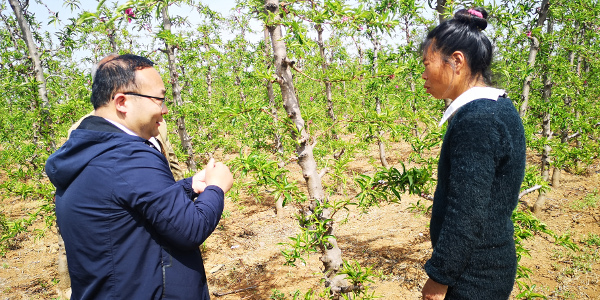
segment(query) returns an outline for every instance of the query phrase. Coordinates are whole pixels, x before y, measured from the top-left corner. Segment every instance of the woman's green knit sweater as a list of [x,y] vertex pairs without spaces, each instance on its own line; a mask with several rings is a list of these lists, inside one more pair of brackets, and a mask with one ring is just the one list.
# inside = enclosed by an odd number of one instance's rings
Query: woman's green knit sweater
[[507,299],[513,287],[517,265],[513,234],[514,230],[511,215],[517,204],[521,184],[524,177],[526,147],[523,126],[520,118],[510,99],[501,97],[496,101],[485,99],[479,99],[471,102],[460,108],[449,122],[442,146],[438,168],[438,183],[435,191],[430,230],[433,252],[432,256],[425,265],[425,269],[430,278],[449,287],[446,299]]

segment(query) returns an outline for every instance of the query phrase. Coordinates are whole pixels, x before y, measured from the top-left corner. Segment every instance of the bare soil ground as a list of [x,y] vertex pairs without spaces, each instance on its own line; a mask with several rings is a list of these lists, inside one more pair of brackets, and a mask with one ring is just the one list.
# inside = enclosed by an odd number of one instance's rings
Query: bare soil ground
[[[226,213],[219,226],[205,244],[203,250],[210,290],[218,295],[212,299],[269,299],[275,288],[291,300],[290,294],[298,290],[304,293],[310,289],[322,291],[319,254],[308,255],[305,264],[300,263],[297,267],[284,266],[284,259],[280,253],[289,237],[300,231],[294,215],[300,207],[292,205],[285,206],[285,216],[276,216],[271,196],[260,203],[249,197],[243,197],[241,201],[226,200]],[[582,251],[573,252],[554,244],[552,238],[542,235],[535,236],[525,243],[532,256],[523,259],[522,263],[533,271],[530,284],[536,284],[535,290],[552,299],[600,299],[600,250],[598,246],[589,246],[581,242],[593,234],[600,235],[600,204],[596,195],[596,204],[582,208],[581,204],[600,188],[600,167],[597,163],[588,169],[585,175],[575,175],[563,172],[562,185],[549,191],[545,209],[540,218],[552,230],[559,234],[569,233]],[[428,216],[408,209],[418,201],[431,204],[418,196],[405,195],[401,203],[380,205],[364,213],[352,210],[335,215],[338,221],[347,218],[349,222],[337,226],[338,243],[346,260],[355,260],[364,266],[371,266],[378,276],[370,286],[372,291],[382,299],[420,299],[420,290],[426,279],[422,266],[431,254],[428,230]],[[29,232],[17,235],[14,246],[0,261],[0,299],[51,299],[57,297],[56,286],[57,237],[54,227],[46,230],[42,220],[38,220],[29,228]],[[36,199],[1,199],[0,206],[1,211],[10,219],[23,217],[41,205]],[[407,145],[391,145],[389,150],[392,166],[408,154]],[[356,172],[374,173],[367,157],[353,161],[349,168]],[[523,198],[531,206],[537,196],[537,191]],[[300,174],[298,166],[290,163],[291,174]],[[45,230],[45,236],[37,236],[35,229]],[[348,190],[347,195],[354,195],[357,191]],[[513,299],[519,289],[515,286]],[[532,156],[529,161],[539,160]]]

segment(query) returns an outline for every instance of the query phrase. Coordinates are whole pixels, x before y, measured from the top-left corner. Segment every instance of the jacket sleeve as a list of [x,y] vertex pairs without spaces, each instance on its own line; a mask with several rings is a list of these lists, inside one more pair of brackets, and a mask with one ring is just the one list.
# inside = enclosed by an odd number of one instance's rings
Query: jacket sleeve
[[492,198],[491,189],[495,173],[495,155],[499,142],[499,136],[495,128],[494,118],[489,115],[471,114],[467,117],[453,120],[452,128],[446,134],[452,135],[444,142],[447,143],[445,151],[449,158],[448,182],[446,182],[447,207],[446,212],[439,236],[431,257],[425,264],[425,269],[430,278],[439,283],[452,286],[461,275],[467,266],[479,241],[483,238],[482,234],[487,215],[487,208]]
[[[164,156],[152,148],[148,148],[131,154],[123,163],[116,174],[120,179],[121,184],[113,192],[115,200],[132,209],[140,215],[142,219],[150,225],[153,231],[170,244],[181,249],[191,249],[196,248],[204,242],[217,226],[224,208],[224,193],[218,186],[209,186],[199,195],[193,192],[192,185],[192,178],[188,178],[175,182]],[[197,195],[196,201],[190,201]]]

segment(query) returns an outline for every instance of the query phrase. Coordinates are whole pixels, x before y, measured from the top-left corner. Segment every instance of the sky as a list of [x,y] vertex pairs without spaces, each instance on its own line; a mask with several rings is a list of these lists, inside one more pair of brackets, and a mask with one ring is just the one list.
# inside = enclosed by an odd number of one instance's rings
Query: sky
[[[65,5],[63,0],[33,0],[29,0],[29,5],[28,12],[33,13],[37,21],[41,23],[41,29],[50,33],[50,36],[54,38],[56,43],[57,41],[54,33],[60,30],[69,22],[69,18],[75,17],[83,10],[91,12],[95,12],[98,5],[98,0],[79,0],[80,4],[80,9],[72,12],[69,6]],[[227,17],[236,4],[235,0],[205,0],[200,2]],[[190,23],[194,24],[198,18],[194,17],[199,13],[189,7],[179,7],[175,5],[169,7],[169,11],[171,15],[183,16],[187,17]],[[84,57],[90,57],[90,50],[80,50],[81,53],[75,52],[74,56],[80,60]],[[262,33],[257,35],[248,34],[247,38],[253,43],[262,38]],[[52,14],[57,13],[61,22],[60,24],[50,23]],[[127,0],[107,0],[106,4],[110,6],[115,2],[119,4],[125,3]],[[223,40],[228,40],[227,32],[224,32]],[[7,13],[13,13],[9,6]],[[82,64],[86,65],[91,63],[81,61]],[[150,38],[147,34],[148,44],[150,44]],[[261,26],[257,22],[253,27]],[[38,3],[38,1],[42,2],[43,4]],[[234,38],[232,34],[230,38]]]
[[[29,0],[29,12],[34,13],[37,20],[42,23],[42,28],[52,33],[63,27],[69,18],[77,16],[75,15],[81,11],[71,12],[70,7],[64,4],[65,1],[61,0]],[[212,0],[206,1],[200,1],[200,2],[225,16],[229,15],[231,10],[236,6],[235,0]],[[188,16],[188,20],[193,23],[194,19],[193,16],[198,13],[195,11],[190,11],[189,7],[179,7],[175,5],[169,7],[170,15]],[[81,10],[95,12],[99,2],[96,0],[79,0]],[[61,25],[49,24],[51,11],[53,13],[58,13],[59,19],[64,23]],[[106,4],[110,5],[110,3],[116,2],[120,4],[128,1],[124,0],[107,0]],[[43,2],[44,4],[37,3],[37,1]]]
[[[59,13],[59,18],[65,20],[73,16],[69,7],[65,5],[63,0],[41,0],[45,5],[45,7],[34,0],[29,2],[30,8],[29,10],[35,14],[39,21],[43,23],[47,23],[49,13],[48,10]],[[225,15],[227,15],[231,9],[235,7],[235,0],[210,0],[208,1],[200,1],[204,4],[207,5],[212,9],[217,11]],[[99,2],[96,0],[80,0],[81,8],[88,11],[95,11],[96,8]],[[118,0],[118,3],[124,3],[127,1]],[[115,1],[113,0],[107,0],[107,4]],[[176,9],[174,12],[180,13]],[[46,22],[42,21],[46,20]]]
[[[98,5],[98,0],[79,0],[81,8],[72,13],[69,6],[64,4],[65,0],[33,0],[29,0],[29,6],[28,11],[34,14],[37,21],[41,23],[42,30],[49,32],[52,37],[57,40],[54,33],[64,28],[65,24],[70,23],[69,18],[75,17],[83,10],[91,12],[95,12]],[[232,10],[236,5],[236,0],[194,0],[200,2],[226,17],[230,15]],[[188,22],[192,23],[199,22],[198,13],[195,9],[188,7],[180,7],[173,5],[169,7],[170,15],[187,17]],[[250,26],[254,29],[254,33],[246,31],[246,37],[252,44],[263,39],[261,24],[256,20],[252,20]],[[87,62],[82,58],[91,57],[91,49],[88,50],[77,50],[74,54],[76,60],[86,66],[92,62]],[[141,32],[141,44],[150,45],[152,40],[151,35]],[[394,37],[384,37],[383,44],[396,45],[400,40],[405,41]],[[50,16],[57,12],[62,24],[49,23],[51,19]],[[223,40],[230,40],[234,35],[226,30],[220,34]],[[106,5],[112,6],[115,1],[120,4],[124,3],[128,0],[106,0]],[[133,24],[128,28],[133,31]],[[371,44],[367,42],[366,47],[370,47]],[[431,13],[426,8],[425,13]],[[156,33],[156,27],[152,31]],[[350,51],[355,50],[352,46]],[[76,0],[66,0],[67,1],[78,1]],[[329,34],[326,30],[325,35]],[[37,3],[39,1],[45,4]],[[9,8],[9,13],[12,13]]]

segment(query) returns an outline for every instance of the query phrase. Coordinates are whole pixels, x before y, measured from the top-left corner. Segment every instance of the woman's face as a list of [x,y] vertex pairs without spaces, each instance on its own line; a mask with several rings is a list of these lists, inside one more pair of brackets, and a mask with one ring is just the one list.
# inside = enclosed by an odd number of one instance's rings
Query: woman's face
[[422,61],[425,67],[422,77],[425,81],[424,86],[427,93],[431,94],[434,98],[441,99],[452,98],[453,94],[452,92],[453,88],[452,85],[454,77],[453,69],[451,65],[443,60],[439,52],[433,51],[431,49],[431,45],[424,53]]

